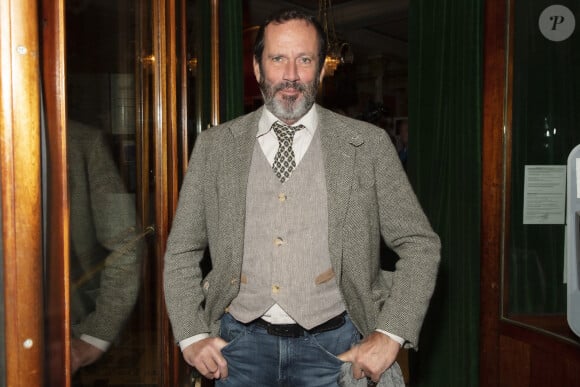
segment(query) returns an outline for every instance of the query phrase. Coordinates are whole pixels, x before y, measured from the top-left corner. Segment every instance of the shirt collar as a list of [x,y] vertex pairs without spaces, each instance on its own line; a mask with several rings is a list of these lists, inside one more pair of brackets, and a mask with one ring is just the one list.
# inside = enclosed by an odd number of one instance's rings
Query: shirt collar
[[[315,103],[311,108],[302,118],[292,125],[293,126],[303,125],[305,129],[310,135],[314,134],[317,128],[318,124],[318,115]],[[264,106],[263,112],[258,125],[258,131],[256,137],[260,137],[269,132],[273,123],[280,120],[275,116]]]

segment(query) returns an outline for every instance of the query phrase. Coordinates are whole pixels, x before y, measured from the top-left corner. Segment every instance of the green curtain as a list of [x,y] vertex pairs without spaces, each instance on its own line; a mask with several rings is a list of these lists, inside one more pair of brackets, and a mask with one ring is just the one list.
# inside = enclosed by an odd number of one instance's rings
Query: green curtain
[[442,242],[442,259],[435,293],[422,330],[418,352],[411,351],[411,382],[412,386],[478,386],[479,291],[480,264],[481,174],[482,44],[483,0],[418,0],[410,2],[409,27],[409,176],[423,206]]
[[[219,34],[220,50],[219,54],[220,60],[219,70],[220,74],[220,122],[227,121],[243,114],[243,86],[242,27],[243,17],[242,2],[238,0],[222,0],[219,4],[219,17],[220,23]],[[211,121],[211,97],[210,93],[211,83],[211,31],[211,5],[209,0],[196,1],[196,10],[199,15],[196,19],[198,26],[197,32],[199,37],[197,43],[200,53],[199,58],[201,90],[202,110],[202,129],[206,128]]]
[[[198,59],[198,72],[196,82],[200,83],[196,87],[196,98],[200,98],[199,106],[202,111],[198,113],[201,121],[201,130],[205,130],[211,122],[211,41],[209,38],[211,34],[211,12],[209,0],[201,0],[199,1],[194,1],[195,11],[194,28],[193,37],[195,41],[195,48],[194,52]],[[195,136],[191,138],[190,150],[193,146],[196,136]]]
[[220,3],[220,71],[221,75],[220,80],[220,114],[222,122],[235,118],[243,114],[243,82],[244,78],[243,71],[243,43],[242,39],[243,35],[243,18],[242,1],[236,0],[222,0]]

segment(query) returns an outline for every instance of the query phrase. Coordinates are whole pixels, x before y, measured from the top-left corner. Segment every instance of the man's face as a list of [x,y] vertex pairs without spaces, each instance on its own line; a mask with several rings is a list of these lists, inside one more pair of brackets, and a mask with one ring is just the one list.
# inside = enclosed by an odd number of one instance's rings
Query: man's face
[[254,58],[254,72],[263,96],[265,104],[275,116],[288,124],[293,124],[306,114],[314,103],[319,83],[322,79],[323,71],[318,72],[318,42],[315,28],[302,20],[292,20],[281,24],[270,24],[266,27],[264,35],[264,48],[261,63],[257,63]]

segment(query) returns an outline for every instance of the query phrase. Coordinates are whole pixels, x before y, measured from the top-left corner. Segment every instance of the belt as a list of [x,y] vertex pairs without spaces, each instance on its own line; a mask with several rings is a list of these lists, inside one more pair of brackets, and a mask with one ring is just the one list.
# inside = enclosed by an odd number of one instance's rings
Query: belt
[[283,337],[291,337],[295,338],[303,336],[307,333],[312,334],[330,331],[338,328],[344,325],[346,312],[344,312],[339,315],[327,321],[326,322],[311,329],[306,329],[298,324],[272,324],[260,318],[250,323],[266,329],[267,333],[271,335]]

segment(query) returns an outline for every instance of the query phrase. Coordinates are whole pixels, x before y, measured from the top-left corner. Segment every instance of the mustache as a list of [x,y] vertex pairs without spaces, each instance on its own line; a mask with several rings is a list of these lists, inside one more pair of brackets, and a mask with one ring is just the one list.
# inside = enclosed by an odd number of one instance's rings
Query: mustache
[[275,92],[281,91],[287,89],[293,89],[302,92],[306,91],[306,89],[305,85],[296,81],[286,81],[281,83],[280,83],[275,86],[274,91]]

